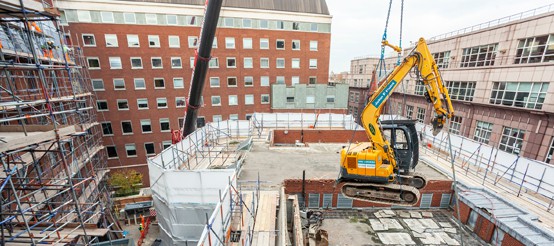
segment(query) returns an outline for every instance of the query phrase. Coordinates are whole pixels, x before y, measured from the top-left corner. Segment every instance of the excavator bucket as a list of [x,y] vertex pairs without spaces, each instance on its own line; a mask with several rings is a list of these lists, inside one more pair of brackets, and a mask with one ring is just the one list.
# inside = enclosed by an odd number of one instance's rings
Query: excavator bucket
[[442,129],[444,125],[444,117],[436,117],[430,122],[432,123],[433,131],[433,136],[436,136]]

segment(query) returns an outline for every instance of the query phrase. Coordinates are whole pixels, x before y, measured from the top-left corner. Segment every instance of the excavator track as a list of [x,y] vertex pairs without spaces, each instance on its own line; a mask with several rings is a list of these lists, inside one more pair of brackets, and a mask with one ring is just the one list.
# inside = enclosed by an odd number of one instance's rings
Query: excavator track
[[341,189],[343,195],[349,198],[363,201],[384,204],[394,205],[411,206],[416,204],[419,200],[420,194],[419,190],[414,187],[396,184],[379,184],[367,183],[345,182]]

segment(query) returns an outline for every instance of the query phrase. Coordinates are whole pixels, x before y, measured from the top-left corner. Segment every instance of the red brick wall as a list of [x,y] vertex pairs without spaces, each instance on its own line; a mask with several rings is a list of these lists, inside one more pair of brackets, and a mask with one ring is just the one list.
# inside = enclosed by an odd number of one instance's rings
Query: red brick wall
[[482,239],[487,242],[490,242],[495,228],[495,225],[490,221],[480,215],[478,215],[478,216],[474,230],[475,233]]
[[[459,200],[460,212],[460,221],[464,224],[466,224],[469,218],[469,217],[471,210],[469,206],[464,203],[460,201]],[[455,218],[458,218],[457,207],[458,206],[454,206],[454,209],[453,214]]]
[[[339,143],[356,142],[360,142],[369,141],[365,131],[357,131],[354,135],[354,131],[348,130],[344,130],[314,129],[294,130],[286,130],[276,129],[273,133],[273,144],[294,144],[296,140],[300,140],[303,131],[303,143]],[[287,134],[283,133],[287,131]]]
[[502,241],[502,246],[524,246],[524,244],[519,241],[508,234],[506,233]]
[[[329,179],[308,179],[305,184],[305,190],[306,194],[312,193],[316,193],[320,194],[320,204],[322,204],[323,198],[323,194],[333,193],[333,207],[336,207],[338,194],[341,193],[341,185],[335,187],[335,180]],[[433,197],[439,197],[439,205],[441,195],[447,193],[452,193],[451,186],[452,181],[444,180],[446,181],[431,180],[426,187],[419,191],[423,194],[433,193]],[[302,193],[302,179],[286,179],[284,182],[285,193],[287,194]],[[373,203],[355,200],[353,202],[353,207],[390,207],[390,205],[385,205],[378,203]],[[419,206],[419,201],[418,204],[414,205],[415,207]],[[306,198],[306,206],[308,201]]]

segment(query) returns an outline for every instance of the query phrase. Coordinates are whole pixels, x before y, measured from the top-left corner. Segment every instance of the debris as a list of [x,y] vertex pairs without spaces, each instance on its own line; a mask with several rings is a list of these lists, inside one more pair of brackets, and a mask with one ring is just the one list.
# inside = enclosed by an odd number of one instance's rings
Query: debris
[[400,210],[399,214],[401,218],[409,218],[411,217],[409,212],[401,211]]
[[444,227],[449,228],[453,226],[448,222],[439,222],[439,225],[442,227]]
[[398,230],[404,229],[400,223],[395,219],[385,218],[383,218],[379,221],[389,229],[400,229]]
[[422,218],[421,214],[419,212],[413,211],[411,211],[409,212],[411,217],[414,218]]
[[424,217],[428,218],[432,218],[433,216],[434,215],[430,212],[421,212],[421,215]]
[[380,221],[376,219],[370,219],[369,221],[372,229],[375,231],[385,231],[389,228]]
[[456,228],[444,228],[444,231],[450,233],[454,233],[454,235],[457,231]]
[[382,210],[383,212],[384,213],[388,215],[390,215],[395,216],[396,214],[394,211],[390,210]]
[[416,244],[408,233],[378,233],[378,236],[382,243],[386,245],[414,245]]
[[446,244],[451,245],[460,245],[460,243],[456,240],[450,237],[447,233],[443,232],[438,232],[440,233],[435,233],[435,235],[441,237],[441,238]]

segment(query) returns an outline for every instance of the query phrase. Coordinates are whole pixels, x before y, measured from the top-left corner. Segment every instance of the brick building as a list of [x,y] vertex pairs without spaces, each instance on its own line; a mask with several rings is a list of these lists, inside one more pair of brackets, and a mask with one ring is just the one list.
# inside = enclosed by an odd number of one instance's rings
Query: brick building
[[[148,185],[146,157],[155,155],[171,143],[170,130],[179,128],[182,123],[192,70],[192,63],[197,45],[204,8],[204,0],[184,1],[173,0],[162,3],[155,1],[99,1],[64,0],[57,2],[72,41],[81,45],[87,60],[92,84],[97,96],[97,109],[104,128],[104,142],[109,154],[109,165],[112,169],[120,167],[133,167],[144,174],[144,185]],[[212,51],[212,55],[203,97],[205,106],[200,109],[198,123],[199,127],[208,122],[232,119],[248,119],[253,112],[271,112],[271,84],[328,84],[331,18],[325,0],[310,1],[305,0],[295,4],[277,4],[275,0],[250,1],[224,1]]]

